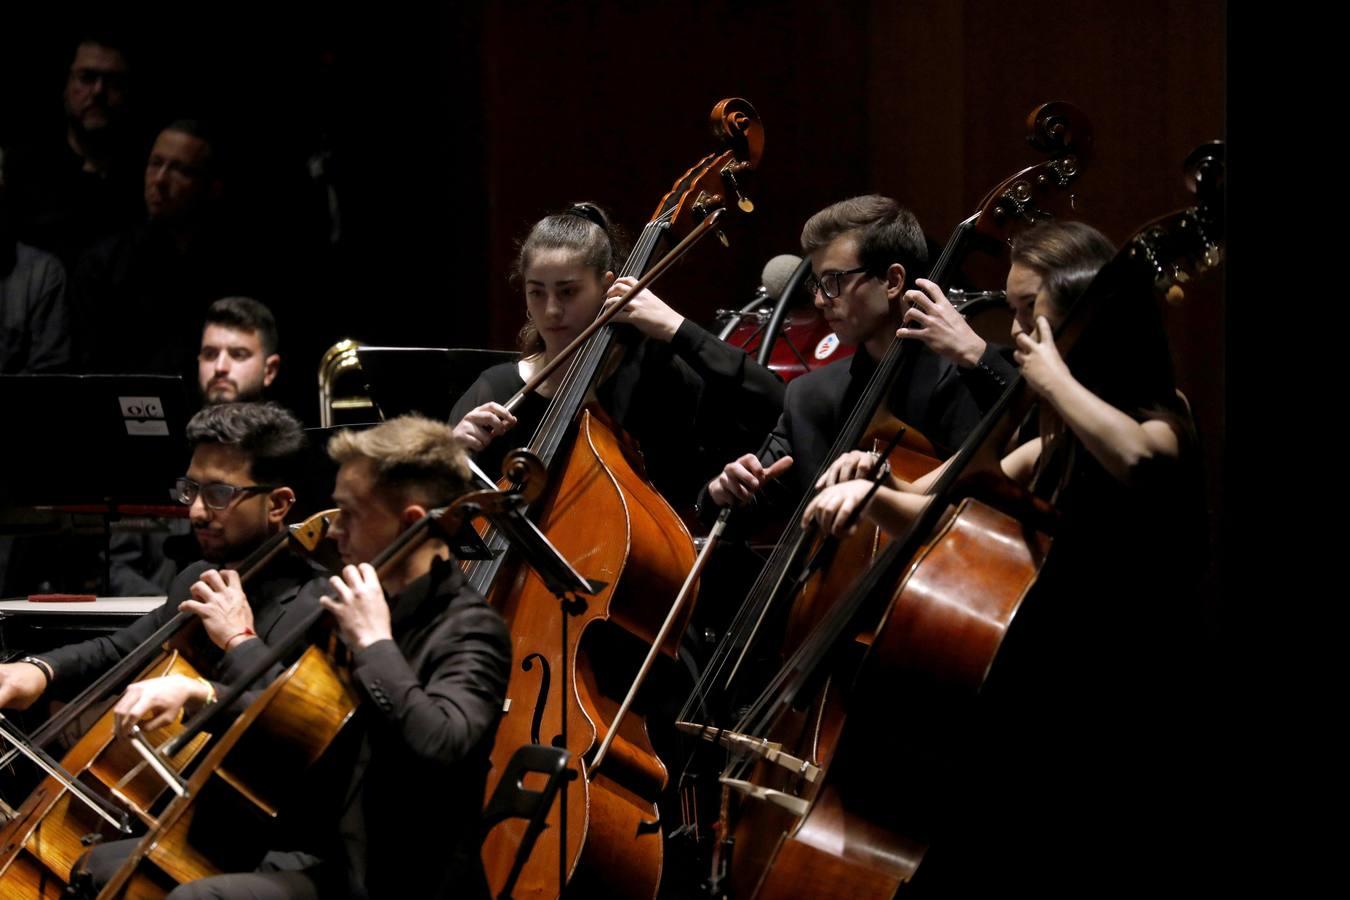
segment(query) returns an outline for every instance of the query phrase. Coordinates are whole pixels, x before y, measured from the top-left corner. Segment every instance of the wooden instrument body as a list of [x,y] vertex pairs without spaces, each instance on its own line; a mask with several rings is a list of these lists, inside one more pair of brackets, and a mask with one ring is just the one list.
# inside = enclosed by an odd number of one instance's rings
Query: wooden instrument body
[[[784,657],[791,654],[839,596],[843,594],[858,574],[871,564],[877,552],[887,542],[884,532],[868,520],[862,519],[853,533],[843,537],[817,537],[812,548],[812,555],[827,541],[835,543],[829,563],[821,572],[805,584],[795,599],[788,615],[782,651]],[[895,477],[912,482],[938,467],[940,463],[934,446],[921,432],[908,426],[883,407],[876,412],[858,448],[881,453],[899,432],[900,438],[887,460]],[[797,523],[793,522],[787,527],[795,528]]]
[[952,756],[961,721],[986,678],[1016,612],[1036,578],[1050,546],[1050,538],[978,500],[966,498],[909,565],[848,694],[848,717],[808,813],[777,847],[772,864],[761,872],[755,888],[736,897],[783,898],[806,896],[825,898],[889,898],[914,874],[932,838],[933,823],[948,792],[940,776],[944,760]]
[[173,798],[129,859],[99,895],[100,899],[127,897],[162,897],[182,883],[219,874],[253,870],[267,851],[277,813],[293,796],[300,775],[328,749],[355,712],[358,698],[329,656],[313,645],[262,693],[214,743],[188,780],[186,796]]
[[[19,810],[19,815],[0,829],[0,898],[59,896],[69,880],[73,864],[88,847],[81,839],[90,834],[113,836],[109,825],[64,788],[56,779],[47,776],[36,787]],[[116,739],[113,713],[109,708],[60,761],[64,769],[103,796],[117,796],[143,819],[166,789],[161,779],[146,769],[119,790],[114,786],[141,761],[129,743]],[[147,666],[136,680],[178,674],[198,678],[197,670],[176,651],[168,651]],[[174,756],[173,765],[179,771],[196,756],[209,737],[202,734]],[[182,730],[181,722],[147,733],[147,738],[157,746]]]
[[[590,578],[607,584],[596,596],[558,600],[524,564],[498,578],[501,589],[490,599],[509,623],[513,640],[513,667],[508,689],[509,706],[498,727],[488,782],[489,795],[508,757],[524,743],[546,743],[572,751],[575,775],[566,784],[512,893],[517,898],[557,897],[562,879],[570,880],[569,894],[591,897],[602,880],[607,894],[653,898],[661,878],[662,842],[655,800],[668,776],[648,738],[641,716],[626,716],[598,777],[587,778],[584,761],[603,738],[641,656],[633,651],[652,643],[667,610],[663,604],[675,596],[695,557],[692,539],[676,513],[631,465],[625,447],[596,409],[582,411],[574,443],[545,500],[539,526],[562,554]],[[494,894],[502,888],[525,828],[524,821],[506,820],[489,833],[482,856]],[[662,650],[673,657],[683,621]]]
[[[1028,386],[1020,381],[995,409],[959,457],[960,501],[909,561],[849,697],[850,715],[814,800],[795,831],[785,836],[773,862],[749,897],[889,898],[915,874],[932,840],[942,806],[951,802],[950,779],[961,776],[950,763],[984,757],[959,751],[973,703],[999,653],[1008,630],[1050,551],[1051,539],[1031,523],[1054,521],[1054,511],[1001,476],[998,459],[1030,402]],[[1193,151],[1185,166],[1199,205],[1146,225],[1096,277],[1056,331],[1055,344],[1070,363],[1088,322],[1107,306],[1146,298],[1151,304],[1165,290],[1217,266],[1221,260],[1223,145],[1210,143]],[[1138,308],[1126,305],[1132,324],[1141,320]],[[893,780],[900,789],[878,789]]]
[[[789,754],[823,768],[832,756],[846,717],[846,685],[851,682],[872,635],[875,623],[865,623],[819,684],[809,701],[786,712],[765,739],[783,746]],[[841,538],[817,537],[813,553],[828,539],[837,542],[828,566],[804,586],[795,599],[786,625],[782,656],[790,656],[862,570],[870,566],[888,539],[882,529],[864,518],[853,533]],[[784,836],[794,830],[797,817],[786,809],[761,800],[740,798],[734,826],[735,848],[730,869],[734,897],[751,896],[758,880],[770,865]],[[934,447],[920,432],[905,425],[884,408],[878,411],[861,444],[867,449],[880,453],[899,432],[900,439],[887,458],[895,476],[911,482],[939,466]],[[815,787],[777,764],[759,762],[749,780],[756,785],[809,799],[815,795]]]
[[[1072,205],[1071,190],[1091,149],[1091,130],[1081,113],[1068,104],[1052,103],[1035,108],[1027,119],[1031,146],[1054,155],[1054,159],[1019,171],[986,194],[976,214],[959,225],[927,277],[942,285],[970,280],[954,277],[968,250],[984,247],[1000,262],[997,277],[986,271],[978,281],[988,284],[1002,281],[1008,243],[1015,232],[1047,217],[1067,200]],[[793,794],[813,802],[800,823],[782,807],[764,814],[765,801],[753,798],[741,801],[741,817],[766,815],[775,821],[763,824],[776,835],[777,850],[746,853],[733,849],[729,874],[738,898],[754,896],[767,887],[766,896],[842,896],[864,888],[870,877],[864,868],[857,882],[826,883],[838,875],[810,856],[820,847],[832,853],[855,843],[849,824],[836,813],[838,788],[827,776]],[[821,658],[816,690],[826,690],[820,702],[828,703],[829,691],[838,691],[847,701],[846,708],[820,714],[821,723],[837,723],[834,730],[822,726],[801,749],[815,753],[804,758],[833,772],[832,762],[867,720],[855,727],[850,719],[861,706],[857,685],[867,685],[884,711],[893,708],[903,686],[889,682],[873,683],[869,672],[878,654],[891,651],[873,644],[874,636],[883,633],[899,600],[869,620],[856,616],[848,623],[854,634],[840,636],[835,652]],[[842,541],[838,553],[843,557],[838,576],[795,599],[785,656],[804,643],[816,624],[831,616],[837,602],[849,593],[855,576],[864,570],[884,545],[873,529],[858,528],[851,541],[863,543],[861,550]],[[905,377],[904,345],[898,339],[887,353],[853,414],[867,416],[866,425],[850,420],[839,439],[844,446],[871,449],[899,425],[886,410],[894,379]],[[936,465],[906,453],[892,454],[892,467],[900,477],[910,482]],[[870,834],[866,815],[859,826],[870,835],[862,846],[877,845],[884,854],[887,833]],[[903,833],[894,837],[896,859],[904,860],[906,839]],[[945,602],[955,609],[975,600],[958,597]],[[867,662],[861,670],[852,663],[860,649]],[[872,802],[888,793],[872,787]],[[760,835],[755,844],[761,848],[766,839]],[[933,553],[934,540],[922,553]],[[866,438],[856,441],[854,428]],[[904,871],[903,861],[893,868]]]

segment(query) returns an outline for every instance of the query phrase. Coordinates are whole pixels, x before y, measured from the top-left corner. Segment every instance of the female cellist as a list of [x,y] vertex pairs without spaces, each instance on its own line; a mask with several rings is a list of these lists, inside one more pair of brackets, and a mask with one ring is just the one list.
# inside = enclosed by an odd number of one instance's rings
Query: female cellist
[[[1053,504],[1061,515],[1054,546],[1033,596],[1023,605],[983,697],[980,746],[1000,748],[1000,777],[976,780],[966,788],[979,802],[962,808],[910,886],[920,896],[1034,885],[1042,893],[1110,882],[1131,845],[1148,839],[1141,827],[1163,817],[1173,774],[1159,748],[1174,735],[1181,637],[1194,623],[1185,601],[1203,559],[1196,441],[1189,411],[1175,386],[1162,322],[1153,304],[1103,305],[1065,363],[1053,336],[1074,302],[1113,255],[1109,241],[1081,223],[1045,223],[1024,233],[1013,242],[1007,294],[1016,314],[1012,331],[1022,377],[1039,398],[1039,434],[1003,456],[1003,473]],[[841,529],[867,494],[872,463],[866,454],[852,454],[833,465],[803,519],[829,529]],[[899,532],[925,509],[937,472],[909,484],[890,478],[862,512],[888,531]]]
[[[728,345],[676,312],[649,290],[641,292],[616,318],[634,327],[627,337],[635,342],[616,371],[597,389],[602,407],[641,445],[649,479],[676,505],[691,503],[706,476],[729,453],[733,456],[755,447],[773,424],[781,406],[783,384],[742,350]],[[536,223],[520,246],[512,271],[512,281],[524,288],[528,319],[519,336],[522,359],[489,368],[457,401],[451,415],[457,437],[478,454],[478,462],[488,474],[497,475],[505,452],[528,441],[567,370],[560,367],[538,392],[527,397],[513,416],[502,404],[594,320],[608,301],[625,294],[636,279],[615,277],[615,271],[626,255],[615,227],[595,204],[580,203]]]

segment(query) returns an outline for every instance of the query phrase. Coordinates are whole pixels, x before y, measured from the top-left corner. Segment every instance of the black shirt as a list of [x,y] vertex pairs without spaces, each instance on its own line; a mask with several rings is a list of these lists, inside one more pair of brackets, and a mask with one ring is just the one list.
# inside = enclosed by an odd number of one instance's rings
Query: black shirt
[[[758,364],[741,349],[727,345],[686,318],[669,344],[649,339],[634,341],[613,374],[600,384],[597,394],[601,407],[640,445],[648,478],[674,506],[690,505],[703,484],[717,473],[726,461],[757,448],[780,411],[784,387],[775,374]],[[468,412],[488,401],[504,402],[524,385],[514,362],[491,367],[458,399],[450,415],[455,424]],[[513,432],[494,441],[476,459],[487,473],[499,476],[501,460],[509,450],[526,444],[549,408],[549,400],[536,394],[526,398],[516,412],[518,423]],[[630,341],[637,332],[627,326],[618,326]]]
[[[775,510],[788,511],[812,488],[822,468],[830,462],[830,452],[879,364],[863,348],[852,355],[789,382],[782,415],[758,455],[765,465],[790,454],[795,463],[780,479],[766,487],[764,502]],[[941,458],[951,455],[981,420],[981,411],[955,365],[916,343],[912,365],[893,387],[887,406],[896,417],[928,438]]]

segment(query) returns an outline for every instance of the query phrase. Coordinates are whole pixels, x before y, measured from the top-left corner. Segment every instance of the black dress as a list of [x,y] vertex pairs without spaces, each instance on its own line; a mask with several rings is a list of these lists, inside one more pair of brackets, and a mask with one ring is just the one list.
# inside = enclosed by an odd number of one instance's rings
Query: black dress
[[1046,443],[1032,489],[1055,504],[1062,516],[1040,577],[1020,607],[981,694],[962,769],[967,778],[952,780],[951,816],[914,880],[915,897],[978,896],[1029,888],[1041,897],[1123,895],[1137,891],[1141,877],[1185,877],[1188,856],[1203,838],[1191,830],[1201,817],[1192,784],[1199,745],[1195,660],[1200,657],[1202,617],[1196,589],[1205,561],[1203,495],[1193,428],[1185,411],[1136,411],[1135,419],[1162,418],[1175,423],[1181,445],[1178,459],[1161,461],[1137,487],[1118,482],[1070,435]]

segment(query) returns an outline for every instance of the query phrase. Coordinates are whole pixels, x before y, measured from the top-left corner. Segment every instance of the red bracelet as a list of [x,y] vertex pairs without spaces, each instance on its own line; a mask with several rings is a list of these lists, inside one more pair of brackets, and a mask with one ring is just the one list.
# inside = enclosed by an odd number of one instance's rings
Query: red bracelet
[[246,636],[257,637],[256,632],[251,628],[245,628],[245,629],[235,634],[228,638],[223,648],[228,651],[231,644],[237,637]]

